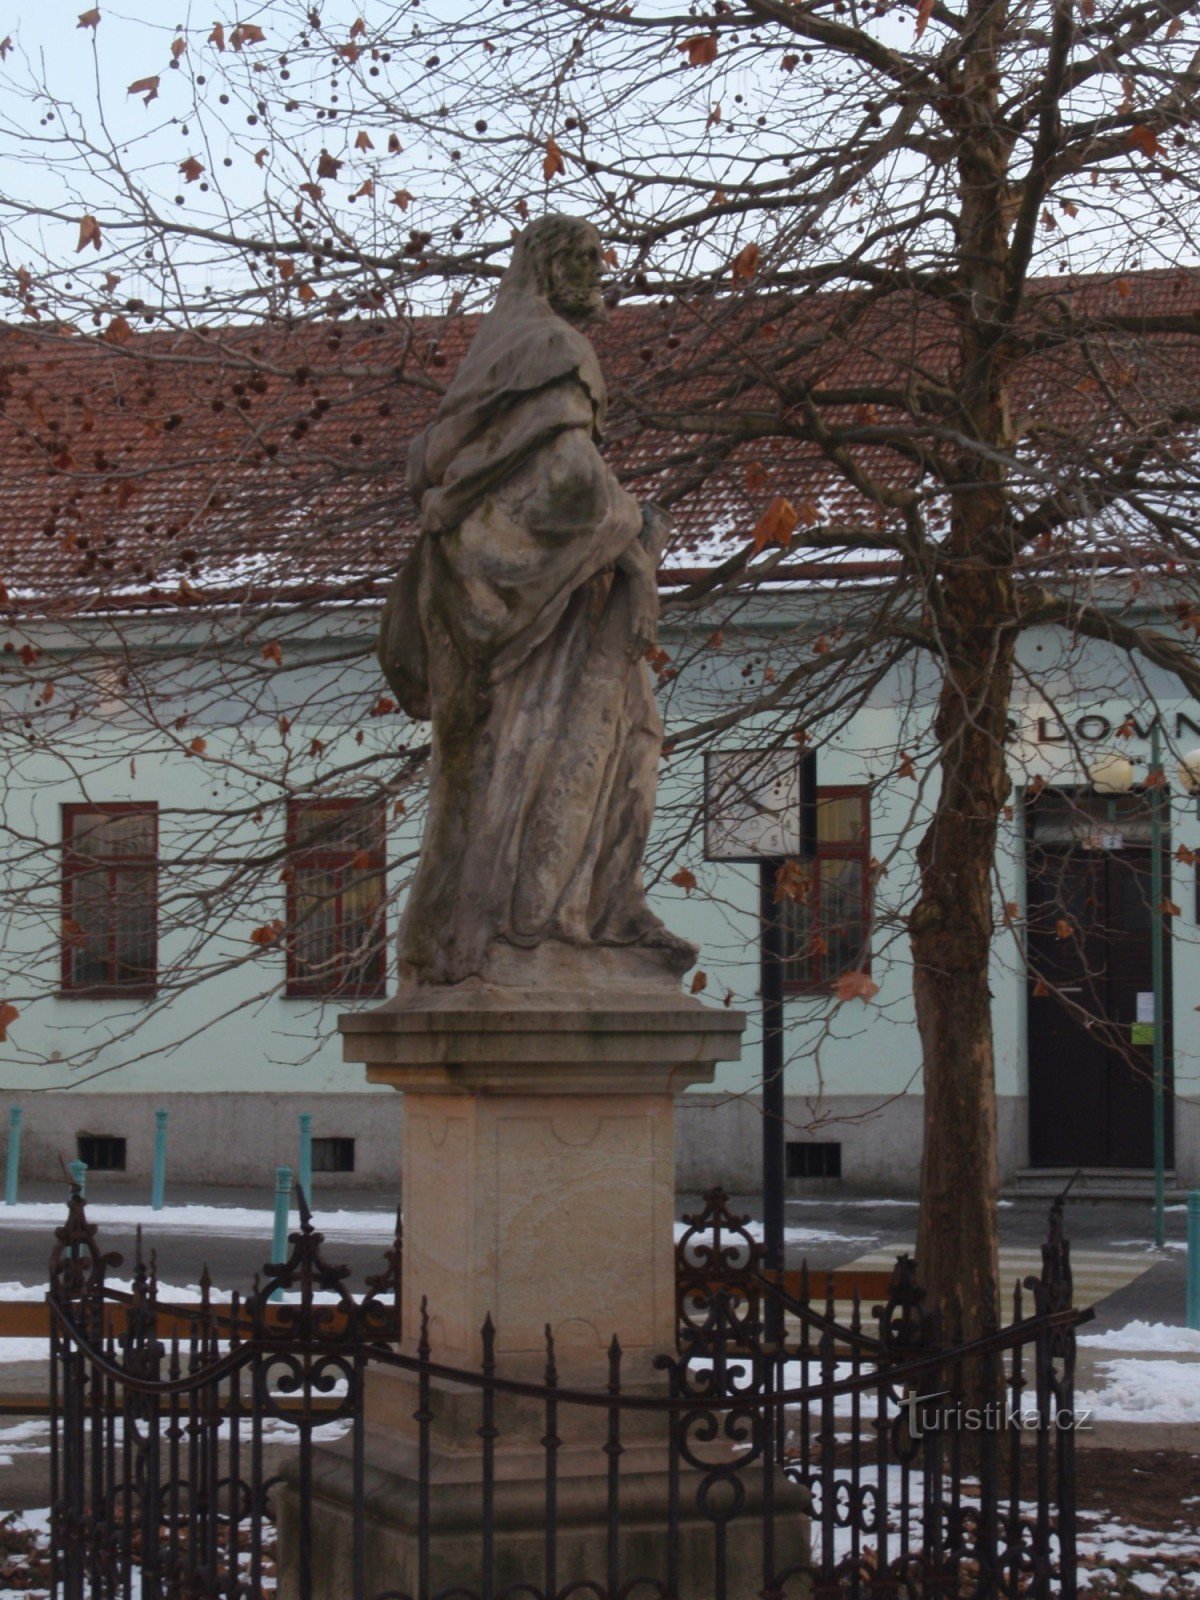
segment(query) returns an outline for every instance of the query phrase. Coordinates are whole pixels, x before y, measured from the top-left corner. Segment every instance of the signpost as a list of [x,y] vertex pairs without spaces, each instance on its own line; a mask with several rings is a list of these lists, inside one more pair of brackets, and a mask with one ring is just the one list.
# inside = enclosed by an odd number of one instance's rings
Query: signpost
[[[705,855],[708,860],[757,864],[759,873],[760,977],[762,1028],[762,1168],[765,1268],[780,1273],[784,1270],[784,1214],[786,1175],[786,1143],[783,973],[784,965],[783,921],[775,887],[778,869],[786,860],[815,861],[817,842],[816,755],[810,752],[759,749],[709,752],[705,758]],[[780,1337],[782,1330],[777,1306],[768,1306],[767,1337]]]

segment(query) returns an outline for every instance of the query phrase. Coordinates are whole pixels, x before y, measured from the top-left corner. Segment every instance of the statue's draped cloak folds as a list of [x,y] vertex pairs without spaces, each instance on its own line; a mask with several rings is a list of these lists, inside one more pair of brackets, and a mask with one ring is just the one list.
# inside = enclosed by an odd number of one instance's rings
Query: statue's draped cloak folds
[[653,812],[661,730],[646,663],[632,659],[631,579],[613,565],[641,534],[642,511],[607,468],[597,448],[604,420],[606,390],[592,345],[536,292],[520,251],[431,425],[411,446],[408,481],[420,509],[420,535],[389,596],[379,648],[384,671],[405,712],[434,722],[429,806],[420,858],[401,926],[400,959],[417,981],[449,983],[487,974],[493,942],[530,948],[552,938],[575,946],[653,943],[663,927],[647,908],[640,866]]

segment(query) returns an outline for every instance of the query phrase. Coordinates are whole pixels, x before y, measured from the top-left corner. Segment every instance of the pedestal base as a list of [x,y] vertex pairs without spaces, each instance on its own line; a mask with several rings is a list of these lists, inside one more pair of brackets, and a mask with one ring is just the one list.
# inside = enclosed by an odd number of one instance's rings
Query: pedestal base
[[[808,1493],[759,1461],[729,1475],[708,1476],[669,1450],[666,1412],[625,1413],[619,1453],[606,1452],[607,1412],[602,1408],[564,1422],[550,1473],[544,1431],[532,1425],[539,1402],[499,1397],[496,1443],[488,1482],[477,1427],[480,1396],[460,1386],[433,1383],[428,1398],[433,1419],[424,1459],[410,1409],[420,1409],[415,1383],[393,1372],[378,1375],[391,1392],[381,1410],[406,1417],[406,1428],[366,1430],[361,1491],[356,1493],[352,1441],[315,1450],[307,1515],[311,1553],[311,1600],[437,1595],[453,1590],[460,1599],[516,1591],[553,1597],[572,1585],[586,1585],[592,1594],[666,1594],[682,1600],[711,1600],[721,1570],[727,1600],[756,1600],[785,1571],[793,1574],[778,1588],[788,1598],[806,1595],[809,1546]],[[290,1554],[280,1572],[279,1600],[300,1600],[298,1560],[302,1513],[294,1484],[279,1495],[279,1547]],[[704,1458],[733,1468],[738,1460],[728,1443],[716,1442]],[[355,1540],[362,1544],[362,1587],[355,1588]],[[459,1429],[458,1443],[440,1437],[446,1427]]]

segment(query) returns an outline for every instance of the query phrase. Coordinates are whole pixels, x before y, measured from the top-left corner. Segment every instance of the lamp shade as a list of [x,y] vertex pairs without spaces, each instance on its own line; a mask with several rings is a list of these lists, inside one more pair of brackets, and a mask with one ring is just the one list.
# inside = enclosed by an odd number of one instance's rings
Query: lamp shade
[[1088,775],[1094,790],[1101,795],[1117,795],[1129,793],[1134,781],[1134,768],[1129,759],[1118,752],[1105,752],[1096,757],[1088,767]]
[[1178,769],[1178,775],[1181,786],[1190,794],[1200,794],[1200,749],[1194,749],[1183,756]]

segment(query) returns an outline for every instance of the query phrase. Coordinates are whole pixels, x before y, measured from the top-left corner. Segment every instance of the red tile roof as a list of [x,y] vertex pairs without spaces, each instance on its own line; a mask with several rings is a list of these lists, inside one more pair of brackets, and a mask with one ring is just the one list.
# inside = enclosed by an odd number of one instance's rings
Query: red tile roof
[[[413,510],[403,481],[409,439],[427,422],[474,329],[472,318],[401,323],[381,320],[194,333],[142,332],[119,342],[27,327],[0,332],[0,579],[17,605],[58,608],[372,592],[395,570],[414,533]],[[594,335],[613,391],[609,454],[633,488],[672,498],[679,530],[671,560],[683,566],[709,564],[737,551],[771,494],[781,492],[833,525],[875,514],[810,442],[774,439],[736,444],[695,432],[696,409],[708,420],[755,408],[778,417],[780,380],[835,394],[850,385],[879,387],[877,400],[824,413],[859,430],[859,459],[890,482],[915,481],[919,467],[878,440],[877,431],[899,415],[886,401],[916,373],[936,386],[956,383],[950,311],[934,301],[826,293],[808,299],[623,307]],[[1021,425],[1058,481],[1076,469],[1080,441],[1161,416],[1184,395],[1200,399],[1200,338],[1165,332],[1167,318],[1200,317],[1200,272],[1181,269],[1120,279],[1042,280],[1032,287],[1026,321],[1045,346],[1023,363],[1016,389]],[[1097,324],[1086,350],[1073,337],[1055,345],[1055,329],[1081,313]],[[1142,329],[1106,327],[1114,319],[1143,318]],[[757,460],[765,469],[749,487],[745,467]]]

